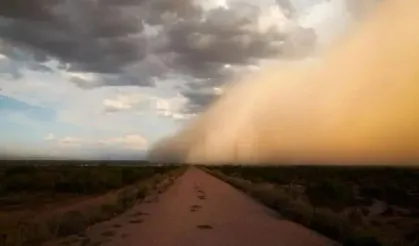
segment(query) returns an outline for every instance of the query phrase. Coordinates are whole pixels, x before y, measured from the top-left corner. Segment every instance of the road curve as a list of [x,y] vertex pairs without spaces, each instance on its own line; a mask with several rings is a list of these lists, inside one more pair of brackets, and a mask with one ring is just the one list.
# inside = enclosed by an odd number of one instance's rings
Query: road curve
[[86,230],[86,238],[78,245],[137,246],[141,245],[148,246],[256,246],[313,246],[336,245],[332,241],[312,231],[292,222],[281,219],[272,211],[226,183],[196,168],[189,168],[167,191],[154,198],[150,198],[144,203],[138,205],[120,216],[108,221],[92,226]]

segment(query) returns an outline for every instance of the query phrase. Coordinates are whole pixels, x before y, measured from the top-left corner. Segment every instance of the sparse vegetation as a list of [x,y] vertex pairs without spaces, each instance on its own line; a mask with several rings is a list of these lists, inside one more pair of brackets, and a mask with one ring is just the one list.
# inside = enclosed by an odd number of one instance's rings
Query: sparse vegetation
[[150,166],[118,166],[100,165],[96,166],[72,165],[55,165],[53,166],[6,166],[0,167],[1,187],[1,195],[3,196],[9,193],[21,193],[25,192],[30,193],[34,192],[38,193],[42,192],[57,193],[82,194],[92,194],[99,193],[131,184],[141,179],[149,177],[155,174],[161,174],[173,169],[173,166],[164,166],[160,167]]
[[398,246],[419,245],[419,169],[380,167],[328,167],[276,166],[230,166],[209,166],[205,168],[216,176],[256,198],[266,205],[278,211],[282,216],[315,230],[341,243],[345,246],[380,246]]
[[33,245],[39,245],[43,242],[55,238],[83,232],[85,228],[92,224],[109,219],[131,207],[140,199],[145,198],[149,192],[157,193],[163,190],[174,181],[174,177],[183,171],[177,166],[148,166],[123,163],[106,163],[106,165],[93,165],[87,166],[83,163],[76,162],[66,163],[36,162],[32,165],[23,165],[19,161],[0,166],[0,245],[10,246]]

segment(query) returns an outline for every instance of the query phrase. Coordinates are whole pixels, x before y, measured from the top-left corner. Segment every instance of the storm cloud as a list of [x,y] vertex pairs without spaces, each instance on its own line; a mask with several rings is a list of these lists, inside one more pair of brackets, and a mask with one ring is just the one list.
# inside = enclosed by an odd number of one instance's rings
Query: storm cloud
[[[182,94],[190,99],[191,105],[190,111],[197,111],[211,102],[216,95],[203,91],[224,83],[235,74],[225,66],[244,67],[255,64],[262,59],[278,58],[283,59],[298,59],[310,53],[316,44],[316,34],[312,29],[301,27],[290,17],[293,10],[292,1],[284,0],[272,1],[274,5],[262,7],[247,1],[227,2],[229,7],[221,6],[205,8],[196,1],[188,0],[175,1],[169,0],[31,0],[0,1],[0,38],[10,45],[24,50],[27,60],[29,56],[34,62],[43,63],[51,59],[58,60],[62,68],[69,71],[95,74],[94,82],[78,77],[70,79],[78,86],[87,89],[103,86],[153,86],[154,78],[163,77],[170,73],[186,75],[192,79],[184,82],[188,89]],[[31,64],[30,69],[47,71],[46,66]],[[192,91],[195,80],[201,81],[199,91]],[[3,53],[11,59],[13,55]],[[274,12],[276,16],[266,16]]]

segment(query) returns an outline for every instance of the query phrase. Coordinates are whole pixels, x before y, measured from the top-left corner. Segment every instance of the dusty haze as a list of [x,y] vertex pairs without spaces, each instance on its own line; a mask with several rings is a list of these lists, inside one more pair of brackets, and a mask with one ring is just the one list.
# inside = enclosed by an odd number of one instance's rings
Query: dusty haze
[[341,164],[345,163],[356,164],[394,163],[411,164],[419,160],[419,18],[419,0],[404,0],[402,1],[384,1],[342,42],[335,45],[320,59],[314,62],[274,65],[248,77],[231,88],[204,113],[177,135],[162,141],[150,153],[151,158],[162,158],[193,163],[293,163],[301,164],[318,163]]

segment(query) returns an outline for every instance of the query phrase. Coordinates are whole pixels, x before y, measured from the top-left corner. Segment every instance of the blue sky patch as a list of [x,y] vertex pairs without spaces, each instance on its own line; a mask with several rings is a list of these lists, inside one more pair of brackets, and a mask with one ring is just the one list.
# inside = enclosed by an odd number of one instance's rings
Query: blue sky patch
[[43,107],[31,105],[17,100],[9,97],[0,95],[0,116],[2,119],[5,114],[12,112],[18,112],[26,116],[27,118],[42,121],[51,121],[56,118],[56,114],[55,110]]

